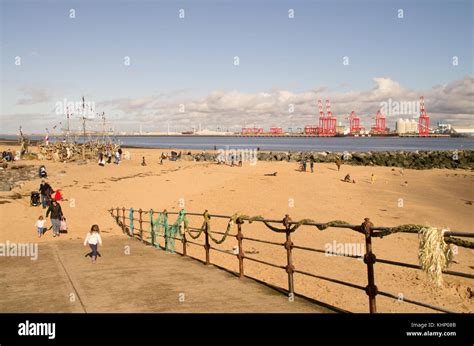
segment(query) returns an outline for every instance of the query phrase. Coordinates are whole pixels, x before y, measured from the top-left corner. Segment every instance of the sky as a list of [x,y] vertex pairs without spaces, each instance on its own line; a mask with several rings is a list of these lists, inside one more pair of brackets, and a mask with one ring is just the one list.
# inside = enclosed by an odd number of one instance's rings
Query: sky
[[[317,99],[330,99],[333,111],[339,122],[346,123],[348,114],[354,110],[365,126],[370,127],[376,112],[384,104],[417,103],[420,95],[425,96],[426,109],[433,122],[443,120],[459,126],[474,124],[473,21],[473,2],[460,0],[429,0],[393,1],[389,0],[265,1],[196,0],[192,1],[116,1],[106,0],[88,1],[0,0],[1,77],[0,92],[0,133],[17,133],[20,124],[25,132],[43,132],[65,122],[66,114],[58,109],[58,103],[79,102],[83,96],[93,105],[91,115],[104,112],[116,130],[135,131],[141,127],[149,131],[165,131],[169,125],[180,132],[193,127],[231,129],[236,130],[243,126],[278,126],[295,128],[317,123],[318,112]],[[387,121],[391,127],[398,117],[413,118],[418,114],[399,114],[393,108],[388,110]],[[75,110],[72,119],[80,119],[80,110]]]

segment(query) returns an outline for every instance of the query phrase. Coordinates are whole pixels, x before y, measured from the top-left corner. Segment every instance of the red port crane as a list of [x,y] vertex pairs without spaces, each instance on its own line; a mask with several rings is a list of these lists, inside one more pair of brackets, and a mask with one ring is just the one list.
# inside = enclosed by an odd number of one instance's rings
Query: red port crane
[[[326,106],[327,116],[323,118],[322,134],[320,131],[320,135],[327,136],[334,136],[336,133],[336,118],[332,115],[330,102],[328,98],[326,101]],[[320,110],[321,108],[322,110],[322,104],[321,106]],[[320,120],[321,122],[321,117]]]
[[418,128],[419,128],[419,135],[422,136],[428,136],[429,134],[429,117],[426,112],[425,109],[424,97],[422,95],[420,98],[420,112]]
[[313,126],[309,125],[305,126],[304,131],[305,134],[308,135],[329,136],[334,136],[336,133],[336,118],[332,116],[332,113],[330,107],[330,101],[326,100],[327,117],[324,112],[323,109],[322,101],[318,99],[319,117],[319,126]]
[[350,134],[358,134],[365,128],[361,127],[360,126],[360,117],[356,116],[355,111],[353,111],[350,113],[349,120]]
[[281,135],[283,134],[283,130],[282,127],[271,127],[270,130],[270,134],[275,135]]
[[241,135],[259,135],[264,133],[263,128],[251,127],[245,127],[247,128],[242,128]]
[[318,135],[323,135],[326,133],[326,129],[327,125],[325,113],[324,114],[322,102],[321,100],[318,100],[319,114],[320,114],[319,119]]
[[386,124],[386,119],[385,115],[382,114],[380,110],[378,110],[375,117],[375,126],[372,126],[371,129],[371,133],[374,134],[385,134],[387,133]]

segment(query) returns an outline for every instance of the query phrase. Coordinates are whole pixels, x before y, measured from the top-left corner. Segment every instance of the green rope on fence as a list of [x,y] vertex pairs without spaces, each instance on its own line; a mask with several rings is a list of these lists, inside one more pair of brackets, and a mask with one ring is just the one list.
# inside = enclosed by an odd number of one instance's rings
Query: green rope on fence
[[[151,209],[149,213],[150,213],[150,226],[149,230],[150,238],[151,245],[159,249],[161,248],[157,240],[157,236],[162,235],[160,236],[165,236],[165,230],[168,226],[167,213],[166,209],[165,211],[156,213]],[[155,219],[155,214],[157,215]]]
[[265,221],[263,221],[265,217],[259,216],[255,216],[251,217],[247,215],[239,215],[233,214],[237,216],[235,216],[235,222],[238,223],[242,223],[245,221],[249,221],[247,222],[251,223],[255,221],[261,221],[271,230],[279,233],[286,232],[286,229],[280,229],[271,225],[271,224]]
[[[315,227],[322,231],[330,227],[336,227],[340,225],[348,225],[349,223],[344,221],[338,220],[334,220],[323,224],[316,225]],[[313,222],[315,221],[310,221]]]
[[[191,238],[196,240],[197,239],[199,238],[203,231],[205,231],[206,227],[209,227],[209,220],[210,218],[206,210],[203,214],[203,219],[204,217],[203,223],[200,228],[199,231],[195,230],[187,230],[187,232]],[[190,232],[199,232],[195,235],[194,235]]]
[[134,211],[133,208],[130,208],[129,216],[130,226],[129,225],[130,229],[130,233],[133,237],[134,228],[133,215]]
[[397,227],[392,227],[386,230],[382,231],[377,231],[372,234],[373,237],[378,237],[382,238],[385,236],[400,232],[404,232],[415,231],[418,233],[422,231],[427,226],[412,224],[404,224],[406,225],[395,226]]
[[[157,214],[158,214],[156,218],[155,219],[152,215],[151,222],[151,231],[153,231],[154,237],[156,242],[156,237],[159,235],[163,236],[165,235],[165,231],[168,227],[168,217],[166,209],[162,212],[158,212]],[[154,246],[160,250],[160,246],[158,241]]]
[[447,237],[445,237],[445,242],[451,244],[462,247],[472,249],[474,249],[474,242],[468,241],[453,237],[449,236]]
[[229,220],[225,231],[223,237],[219,240],[213,237],[212,232],[211,234],[210,219],[209,213],[206,210],[203,215],[204,219],[203,226],[202,225],[199,235],[205,229],[206,229],[210,239],[216,244],[220,244],[224,242],[228,236],[231,229],[232,225],[236,223],[240,215],[236,214],[232,215]]
[[245,216],[241,215],[238,219],[240,220],[238,221],[243,221],[242,217],[243,218],[244,217],[249,221],[247,222],[251,223],[255,221],[259,221],[264,220],[264,217],[262,216],[252,216],[254,217]]
[[[325,230],[327,228],[342,225],[348,225],[349,223],[345,221],[337,220],[333,220],[325,223],[326,224],[310,225],[315,227],[321,231]],[[290,233],[292,233],[296,231],[300,227],[309,223],[317,223],[317,222],[311,219],[304,219],[299,221],[292,226],[288,229]],[[281,233],[285,233],[287,231],[286,228],[280,228],[270,225],[268,222],[264,221],[262,222],[271,230],[275,232]],[[264,219],[260,216],[258,216],[257,219]]]
[[[385,236],[400,232],[404,232],[415,231],[418,233],[427,228],[426,226],[413,224],[406,224],[404,225],[396,226],[383,231],[378,231],[371,235],[374,237],[378,237],[382,238]],[[454,237],[450,236],[445,236],[446,243],[448,243],[467,248],[474,249],[474,242],[469,241]]]
[[210,217],[208,212],[207,210],[203,213],[203,217],[204,219],[200,229],[198,232],[198,234],[194,236],[190,234],[190,236],[194,239],[200,238],[199,237],[203,231],[210,230]]
[[[202,228],[198,231],[194,230],[188,230],[187,232],[190,237],[196,240],[197,239],[199,238],[201,234],[204,230]],[[190,232],[198,232],[198,234],[196,235],[194,235]]]
[[184,232],[188,232],[188,221],[186,217],[186,212],[183,208],[179,213],[176,221],[171,225],[169,225],[168,220],[168,214],[166,210],[160,213],[157,220],[153,221],[154,226],[152,227],[158,226],[159,232],[163,234],[165,239],[165,250],[174,254],[175,250],[175,238],[182,238],[183,234],[181,230],[181,224],[185,225],[184,226]]
[[[269,223],[265,221],[263,221],[264,225],[269,229],[274,232],[281,233],[285,233],[287,232],[286,228],[284,229],[283,229],[273,226]],[[290,231],[291,233],[291,230]]]
[[[295,232],[300,226],[305,225],[313,226],[322,231],[330,227],[334,227],[350,224],[342,220],[334,220],[323,224],[319,224],[311,219],[303,219],[287,228],[279,228],[272,225],[261,216],[250,216],[236,213],[229,218],[225,233],[221,239],[214,238],[211,232],[210,216],[207,210],[202,214],[204,219],[200,230],[190,230],[188,226],[188,221],[186,217],[186,212],[183,208],[179,213],[177,219],[173,225],[168,225],[168,215],[166,210],[158,214],[158,218],[154,219],[153,214],[153,210],[150,210],[150,219],[152,244],[158,247],[155,243],[156,235],[160,234],[165,237],[165,247],[167,251],[174,252],[174,238],[182,237],[181,224],[184,224],[184,230],[192,239],[198,239],[202,233],[207,230],[208,235],[213,242],[217,244],[223,243],[228,236],[233,224],[241,224],[245,221],[251,223],[255,221],[262,221],[268,229],[278,233]],[[373,230],[372,237],[382,238],[389,235],[401,232],[414,232],[419,233],[427,227],[422,225],[412,224],[406,224],[389,228],[383,230]],[[446,242],[457,246],[474,249],[474,242],[473,242],[450,236],[446,236]],[[133,222],[133,208],[130,208],[130,230],[133,234],[134,227]],[[361,226],[355,226],[349,228],[360,233],[365,233]],[[285,218],[282,222],[284,224],[291,220]],[[192,232],[198,232],[194,235]]]

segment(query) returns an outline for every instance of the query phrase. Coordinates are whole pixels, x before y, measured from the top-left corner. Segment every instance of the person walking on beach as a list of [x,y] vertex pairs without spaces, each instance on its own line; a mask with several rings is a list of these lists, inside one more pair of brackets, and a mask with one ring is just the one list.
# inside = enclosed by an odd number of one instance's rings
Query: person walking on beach
[[50,215],[53,231],[53,237],[59,236],[60,234],[60,225],[63,215],[61,207],[57,201],[53,200],[46,213],[46,218]]
[[147,165],[145,161],[145,157],[143,155],[142,160],[141,166],[142,164],[142,166],[146,166]]
[[115,155],[115,159],[114,163],[118,165],[120,163],[121,157],[122,153],[121,155],[122,150],[120,148],[115,152],[114,157]]
[[310,167],[311,173],[314,173],[314,162],[312,159],[310,162]]
[[105,162],[103,153],[101,151],[99,154],[99,160],[98,162],[99,166],[103,166],[101,167],[105,166]]
[[374,184],[376,180],[376,178],[374,174],[372,172],[371,177],[371,184]]
[[90,231],[87,235],[84,241],[84,246],[90,245],[88,246],[92,249],[90,253],[86,255],[86,257],[90,255],[92,259],[92,261],[93,265],[96,261],[98,253],[98,244],[102,245],[102,242],[100,234],[99,226],[95,224],[93,224]]
[[111,162],[112,158],[112,154],[110,150],[111,149],[107,149],[106,153],[107,159],[106,163],[107,162],[109,165]]
[[39,239],[43,234],[44,232],[44,230],[45,221],[42,215],[40,215],[35,225],[37,228],[38,235]]
[[48,195],[51,193],[52,189],[50,185],[44,180],[42,180],[40,185],[39,190],[41,197],[42,208],[45,209],[48,204]]
[[340,171],[340,168],[342,164],[342,162],[338,157],[335,161],[336,167],[337,165],[337,170]]

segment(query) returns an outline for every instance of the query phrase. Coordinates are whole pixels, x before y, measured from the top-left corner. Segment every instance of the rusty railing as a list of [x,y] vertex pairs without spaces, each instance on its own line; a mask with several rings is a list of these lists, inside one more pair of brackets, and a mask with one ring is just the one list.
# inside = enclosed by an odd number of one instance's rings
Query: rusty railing
[[[173,237],[173,239],[181,242],[182,248],[181,252],[176,253],[198,259],[197,257],[189,256],[186,248],[188,244],[203,247],[205,252],[205,265],[211,264],[210,251],[212,250],[237,257],[238,263],[238,278],[246,277],[244,270],[244,259],[284,270],[287,274],[288,285],[287,289],[280,287],[291,295],[295,295],[294,272],[303,275],[364,291],[369,299],[369,313],[377,313],[376,296],[379,295],[399,300],[399,296],[386,292],[378,290],[375,281],[374,264],[379,263],[421,270],[420,266],[408,263],[376,258],[372,248],[372,238],[390,234],[394,228],[386,227],[375,227],[367,217],[361,225],[354,225],[334,222],[328,223],[318,223],[311,220],[293,221],[287,214],[283,220],[264,219],[260,217],[254,218],[246,216],[234,217],[237,228],[237,234],[233,234],[209,230],[208,224],[204,223],[201,228],[187,227],[186,231],[181,231],[181,237]],[[365,236],[365,253],[363,258],[367,271],[367,286],[363,286],[297,269],[293,263],[293,249],[297,249],[310,252],[328,254],[327,250],[295,245],[292,240],[291,235],[299,226],[315,226],[322,230],[329,227],[351,229]],[[156,236],[167,237],[143,228],[143,224],[147,223],[151,225],[151,221],[144,221],[143,214],[149,214],[154,211],[136,210],[116,207],[109,210],[111,214],[124,233],[131,237],[135,237],[145,244],[156,246]],[[277,246],[283,246],[286,251],[286,265],[283,266],[245,255],[243,249],[243,239],[250,241]],[[260,222],[277,232],[285,233],[285,242],[283,243],[245,236],[241,227],[246,223]],[[230,253],[221,249],[211,246],[210,238],[212,234],[219,234],[225,237],[230,236],[236,238],[238,250],[236,253]],[[440,307],[403,297],[404,302],[441,312],[451,313],[453,312]],[[232,216],[209,214],[206,210],[203,214],[197,213],[185,213],[186,216],[211,218],[231,220]],[[192,234],[192,232],[199,232],[204,233],[203,244],[187,239],[186,233]],[[473,238],[474,234],[449,231],[444,233],[445,238],[460,237]],[[445,271],[444,274],[454,276],[474,279],[474,275],[468,273],[453,271]],[[131,210],[133,215],[138,214],[138,219],[133,217],[133,224],[138,221],[138,230],[136,227],[130,228],[130,217],[125,214]],[[329,255],[357,259],[361,257],[333,252]],[[401,233],[416,234],[419,232],[413,229],[407,228],[396,231]],[[280,224],[285,227],[278,230],[270,224]],[[145,239],[144,233],[149,233],[150,242]],[[178,212],[165,212],[168,215],[178,215]]]

